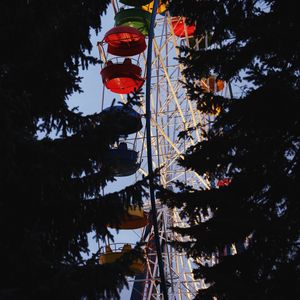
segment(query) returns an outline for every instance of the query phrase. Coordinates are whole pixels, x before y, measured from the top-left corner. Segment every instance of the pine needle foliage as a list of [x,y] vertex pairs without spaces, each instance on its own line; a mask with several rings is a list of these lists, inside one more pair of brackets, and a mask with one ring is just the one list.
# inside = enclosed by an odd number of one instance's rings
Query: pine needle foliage
[[[181,56],[179,60],[185,67],[183,72],[187,80],[186,86],[190,99],[197,101],[199,110],[203,113],[209,113],[213,108],[212,99],[222,104],[222,110],[203,141],[190,148],[179,162],[183,166],[209,178],[212,185],[210,190],[195,190],[181,184],[178,192],[164,191],[161,196],[170,207],[178,207],[183,209],[182,216],[186,218],[190,227],[173,229],[184,235],[190,236],[192,241],[178,245],[179,249],[183,249],[200,263],[194,272],[196,278],[204,278],[208,284],[208,289],[198,291],[197,299],[286,299],[291,296],[295,299],[299,298],[299,244],[300,222],[299,216],[300,142],[300,34],[300,20],[296,1],[279,1],[229,0],[219,1],[191,0],[171,0],[170,5],[171,14],[186,16],[189,21],[196,22],[198,38],[202,36],[205,30],[212,34],[211,47],[197,50],[181,47]],[[234,92],[239,97],[225,98],[205,94],[197,83],[200,78],[213,74],[221,79],[232,83]],[[215,182],[230,178],[230,184],[216,188]],[[235,244],[238,252],[225,254],[223,250]],[[239,93],[235,86],[244,86],[243,93]],[[214,264],[206,264],[212,258],[216,259]]]
[[121,264],[100,266],[98,261],[99,253],[89,253],[88,233],[94,232],[98,239],[112,238],[106,227],[109,222],[120,223],[126,206],[132,204],[141,206],[141,196],[145,194],[145,179],[121,191],[103,196],[100,192],[107,182],[114,180],[111,170],[105,166],[104,154],[118,138],[114,130],[101,123],[99,114],[84,116],[77,111],[68,109],[68,98],[75,92],[81,92],[79,71],[92,64],[96,64],[100,61],[89,54],[92,48],[90,40],[90,29],[100,32],[101,26],[101,15],[105,12],[110,1],[88,0],[52,0],[5,0],[0,2],[0,99],[1,103],[0,118],[1,131],[0,136],[0,181],[1,189],[0,212],[0,254],[2,259],[1,270],[0,299],[118,299],[120,289],[127,284],[125,276],[128,272],[129,259]]

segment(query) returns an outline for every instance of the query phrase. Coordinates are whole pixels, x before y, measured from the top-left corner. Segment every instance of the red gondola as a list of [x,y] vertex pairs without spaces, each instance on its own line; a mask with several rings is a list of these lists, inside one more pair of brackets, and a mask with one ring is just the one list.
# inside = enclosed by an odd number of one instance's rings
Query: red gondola
[[196,27],[194,24],[189,25],[185,23],[185,19],[183,16],[182,18],[178,17],[173,17],[171,21],[173,26],[174,34],[179,37],[185,37],[186,35],[186,33],[188,37],[194,36],[193,35],[195,31]]
[[139,54],[143,52],[146,48],[145,36],[138,30],[132,27],[126,26],[116,26],[108,31],[105,35],[104,40],[108,45],[108,53],[118,56],[131,56]]
[[125,58],[124,62],[115,64],[111,61],[107,62],[105,67],[102,69],[101,74],[103,82],[108,89],[115,93],[122,94],[127,94],[131,93],[140,88],[143,84],[145,80],[141,77],[142,69],[138,66],[131,63],[131,59]]
[[223,178],[225,179],[218,180],[217,185],[219,187],[228,186],[230,184],[231,180],[231,178]]

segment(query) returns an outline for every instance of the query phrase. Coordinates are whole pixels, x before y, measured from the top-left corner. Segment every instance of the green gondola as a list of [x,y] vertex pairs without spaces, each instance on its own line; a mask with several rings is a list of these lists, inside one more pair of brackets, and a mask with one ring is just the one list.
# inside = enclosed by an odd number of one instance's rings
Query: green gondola
[[129,26],[135,28],[145,35],[145,36],[148,35],[150,24],[151,19],[151,15],[150,13],[139,8],[133,8],[129,9],[121,9],[115,16],[115,25],[118,26],[122,25]]
[[126,5],[132,6],[136,6],[138,7],[144,5],[145,5],[151,2],[153,0],[120,0],[120,3],[122,3]]

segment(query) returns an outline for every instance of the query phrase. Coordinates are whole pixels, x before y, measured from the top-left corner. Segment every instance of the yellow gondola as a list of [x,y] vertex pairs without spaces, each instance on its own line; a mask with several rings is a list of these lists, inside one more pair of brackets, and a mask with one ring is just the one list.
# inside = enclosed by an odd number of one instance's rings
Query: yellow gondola
[[[163,14],[167,9],[167,7],[165,3],[163,3],[160,1],[158,6],[157,13],[159,14]],[[151,13],[152,13],[153,9],[154,1],[150,2],[149,4],[142,6],[142,9]]]
[[[124,255],[124,253],[128,252],[132,250],[131,246],[128,244],[124,244],[124,245],[121,251],[119,251],[113,252],[110,246],[108,244],[105,248],[105,253],[100,254],[99,261],[100,265],[109,264],[114,263]],[[139,259],[137,259],[132,262],[129,269],[130,271],[131,272],[135,274],[141,273],[145,270],[145,265],[143,261]]]

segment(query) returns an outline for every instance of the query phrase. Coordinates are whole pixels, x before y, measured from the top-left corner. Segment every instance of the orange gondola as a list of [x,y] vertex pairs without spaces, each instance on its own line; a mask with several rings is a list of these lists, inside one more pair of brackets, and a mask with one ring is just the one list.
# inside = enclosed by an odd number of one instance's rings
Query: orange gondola
[[179,37],[183,37],[188,36],[186,37],[191,37],[193,36],[195,32],[196,26],[193,24],[190,25],[186,24],[185,19],[184,17],[173,17],[171,21],[173,26],[174,34]]
[[205,93],[214,93],[222,91],[224,88],[224,83],[222,80],[218,79],[217,80],[215,76],[211,76],[208,78],[202,78],[200,83],[201,87]]
[[[200,82],[200,85],[204,93],[209,93],[214,94],[219,92],[223,90],[225,86],[223,81],[219,79],[218,80],[215,76],[211,76],[207,78],[202,78]],[[222,106],[218,103],[216,103],[211,105],[211,110],[210,115],[213,116],[218,116],[220,113],[222,109]],[[213,100],[213,95],[212,98]]]
[[105,67],[102,69],[101,73],[103,82],[108,89],[115,93],[122,94],[127,94],[131,93],[140,88],[144,84],[144,80],[141,76],[142,70],[139,66],[132,64],[131,59],[125,58],[124,62],[115,64],[111,61],[107,62]]
[[105,35],[104,40],[108,45],[108,53],[118,56],[131,56],[139,54],[143,52],[146,48],[145,36],[138,30],[132,27],[128,26],[116,26],[108,31]]
[[136,229],[144,227],[148,224],[148,214],[144,212],[141,208],[136,207],[136,208],[129,207],[126,211],[124,215],[124,217],[122,221],[119,225],[109,224],[108,226],[112,228],[125,229]]

